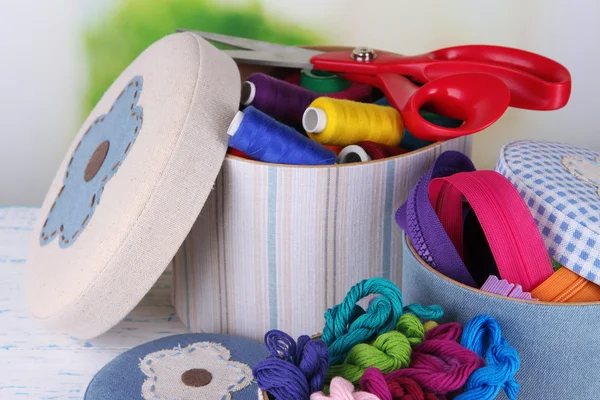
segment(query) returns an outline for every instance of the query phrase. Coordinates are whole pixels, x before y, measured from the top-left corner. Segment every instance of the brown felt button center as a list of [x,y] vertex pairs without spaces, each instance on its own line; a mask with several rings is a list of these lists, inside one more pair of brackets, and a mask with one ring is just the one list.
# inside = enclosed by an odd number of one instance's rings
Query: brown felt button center
[[97,147],[92,155],[89,160],[84,173],[84,180],[87,182],[93,179],[96,175],[100,169],[106,158],[109,148],[109,140],[103,142]]
[[204,369],[190,369],[183,373],[181,377],[182,382],[187,386],[194,387],[202,387],[207,385],[211,382],[212,378],[212,374],[208,371]]

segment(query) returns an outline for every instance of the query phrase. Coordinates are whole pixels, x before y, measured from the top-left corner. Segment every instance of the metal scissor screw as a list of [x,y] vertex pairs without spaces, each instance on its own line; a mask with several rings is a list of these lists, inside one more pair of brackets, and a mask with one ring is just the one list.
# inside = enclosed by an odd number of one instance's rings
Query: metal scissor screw
[[371,61],[377,57],[377,55],[375,51],[371,48],[367,47],[357,47],[352,51],[351,58],[357,61],[362,62],[367,62]]

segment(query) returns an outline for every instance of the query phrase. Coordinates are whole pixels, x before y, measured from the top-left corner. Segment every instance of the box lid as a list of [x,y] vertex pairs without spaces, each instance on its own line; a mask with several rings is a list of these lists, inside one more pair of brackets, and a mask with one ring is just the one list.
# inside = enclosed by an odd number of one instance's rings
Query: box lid
[[539,141],[516,141],[508,144],[502,148],[496,169],[510,180],[520,193],[529,207],[543,236],[550,255],[555,260],[582,276],[600,285],[600,154],[574,145]]
[[194,33],[179,33],[165,37],[149,47],[126,69],[106,92],[81,128],[59,168],[42,206],[28,257],[28,300],[31,314],[52,329],[82,338],[97,336],[118,323],[139,302],[160,276],[188,234],[212,188],[225,156],[228,144],[227,129],[239,106],[240,74],[233,60]]

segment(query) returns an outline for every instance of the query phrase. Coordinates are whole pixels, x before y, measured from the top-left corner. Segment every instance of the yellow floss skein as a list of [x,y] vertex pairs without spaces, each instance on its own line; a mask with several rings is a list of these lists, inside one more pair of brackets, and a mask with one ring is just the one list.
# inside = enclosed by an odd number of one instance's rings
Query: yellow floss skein
[[320,97],[313,101],[303,116],[303,126],[310,138],[322,144],[329,144],[345,146],[364,141],[369,141],[394,146],[399,145],[404,132],[404,125],[400,113],[395,109],[390,107],[325,97]]
[[423,324],[424,330],[426,332],[427,332],[438,326],[438,323],[434,321],[428,321]]

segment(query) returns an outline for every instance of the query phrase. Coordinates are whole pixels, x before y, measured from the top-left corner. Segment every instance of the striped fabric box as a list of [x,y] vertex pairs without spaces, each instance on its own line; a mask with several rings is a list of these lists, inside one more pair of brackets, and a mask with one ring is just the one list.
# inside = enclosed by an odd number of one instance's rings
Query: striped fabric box
[[341,301],[349,288],[362,279],[379,276],[401,285],[402,245],[401,229],[394,223],[394,213],[406,199],[411,189],[439,155],[445,150],[458,150],[470,155],[470,138],[458,138],[393,158],[356,164],[316,167],[281,166],[227,157],[214,188],[193,228],[174,259],[174,304],[181,319],[191,330],[225,333],[261,340],[265,332],[271,329],[281,329],[293,336],[322,330],[324,310]]

